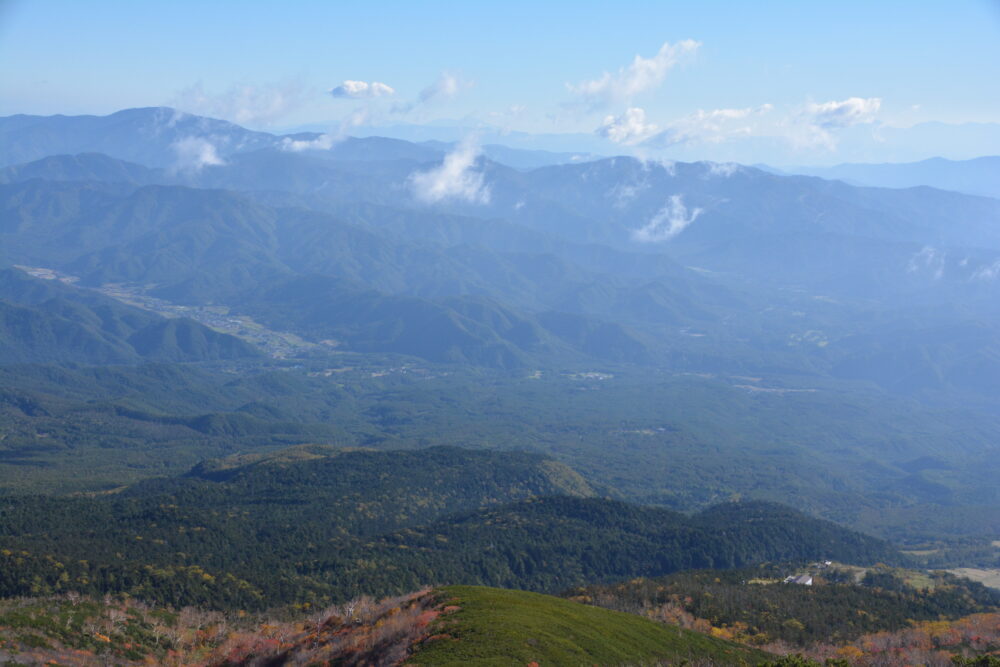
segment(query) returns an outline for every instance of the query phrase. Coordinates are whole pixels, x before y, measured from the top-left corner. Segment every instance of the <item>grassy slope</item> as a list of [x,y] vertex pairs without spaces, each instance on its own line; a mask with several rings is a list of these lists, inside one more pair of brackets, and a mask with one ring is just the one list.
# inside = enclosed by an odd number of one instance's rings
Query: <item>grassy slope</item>
[[949,570],[951,573],[979,582],[988,587],[1000,590],[1000,568],[987,569],[983,568],[957,568]]
[[672,661],[710,659],[713,664],[727,665],[753,664],[766,659],[768,655],[679,628],[664,626],[638,616],[588,606],[549,596],[520,591],[470,586],[450,586],[438,590],[443,605],[460,607],[457,611],[441,615],[436,631],[447,636],[427,641],[416,651],[409,665],[504,665],[537,663],[541,665],[601,665],[642,664],[660,660]]

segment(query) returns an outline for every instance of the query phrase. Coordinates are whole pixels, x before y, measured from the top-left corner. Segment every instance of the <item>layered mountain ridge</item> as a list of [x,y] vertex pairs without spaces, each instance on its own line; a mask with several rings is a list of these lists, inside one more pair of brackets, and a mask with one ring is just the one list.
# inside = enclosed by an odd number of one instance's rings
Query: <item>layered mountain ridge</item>
[[[887,506],[892,517],[962,505],[975,496],[991,507],[996,397],[1000,201],[932,188],[872,188],[733,165],[644,161],[623,157],[539,165],[503,164],[503,151],[484,149],[466,162],[457,182],[440,181],[459,147],[374,138],[281,137],[160,109],[139,109],[101,118],[0,118],[9,164],[0,171],[0,263],[63,279],[58,299],[47,305],[6,300],[3,352],[10,361],[134,364],[134,368],[102,371],[31,366],[9,371],[8,413],[13,418],[6,459],[33,468],[25,479],[46,479],[40,461],[63,461],[77,447],[95,457],[96,423],[111,418],[115,447],[142,437],[177,448],[178,456],[134,449],[129,480],[150,475],[148,465],[182,466],[245,445],[250,449],[316,441],[380,447],[450,443],[510,449],[523,443],[585,466],[633,497],[694,509],[738,492],[760,497],[788,496],[827,516],[870,522]],[[669,459],[703,477],[698,489],[666,464]],[[201,363],[181,375],[144,363]],[[57,419],[71,420],[83,435],[70,441]],[[100,295],[139,309],[120,313]],[[495,391],[493,398],[467,389],[478,383]],[[106,475],[76,488],[106,488]],[[783,478],[772,470],[772,459],[793,472]],[[149,381],[164,372],[162,391]]]

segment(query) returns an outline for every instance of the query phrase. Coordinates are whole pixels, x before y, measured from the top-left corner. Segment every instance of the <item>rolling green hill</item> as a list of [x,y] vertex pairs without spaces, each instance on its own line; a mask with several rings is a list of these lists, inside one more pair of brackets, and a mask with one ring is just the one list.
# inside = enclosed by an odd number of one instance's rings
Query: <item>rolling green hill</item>
[[445,608],[458,608],[439,617],[431,629],[438,634],[420,644],[406,664],[432,666],[536,664],[560,666],[642,664],[678,664],[706,661],[716,665],[751,665],[767,659],[768,654],[676,627],[668,627],[634,615],[600,609],[529,592],[470,586],[449,586],[437,590],[436,594]]
[[381,537],[367,548],[368,557],[380,562],[400,562],[394,577],[411,581],[444,581],[557,592],[582,581],[608,581],[695,568],[737,567],[753,563],[834,557],[853,562],[895,561],[900,558],[889,544],[771,503],[729,503],[689,516],[659,508],[643,507],[605,499],[551,497],[532,499],[444,519]]

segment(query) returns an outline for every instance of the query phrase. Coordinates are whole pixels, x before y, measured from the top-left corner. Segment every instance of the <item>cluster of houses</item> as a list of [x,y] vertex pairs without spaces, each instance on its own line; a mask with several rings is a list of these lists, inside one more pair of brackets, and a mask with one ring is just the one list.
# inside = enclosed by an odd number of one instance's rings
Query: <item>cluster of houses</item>
[[[810,586],[814,583],[813,575],[806,573],[807,574],[790,575],[783,580],[783,583]],[[809,567],[812,569],[816,569],[820,570],[828,568],[832,565],[832,561],[827,560],[822,562],[812,563]]]

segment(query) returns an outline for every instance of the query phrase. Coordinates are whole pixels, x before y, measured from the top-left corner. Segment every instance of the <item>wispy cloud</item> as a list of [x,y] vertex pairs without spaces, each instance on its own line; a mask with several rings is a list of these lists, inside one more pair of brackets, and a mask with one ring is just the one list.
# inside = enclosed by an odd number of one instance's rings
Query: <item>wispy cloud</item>
[[634,172],[630,175],[617,180],[612,188],[607,191],[607,197],[612,201],[612,205],[616,208],[624,208],[630,205],[638,196],[651,188],[651,178],[655,168],[660,168],[670,177],[675,176],[674,163],[665,161],[640,158],[641,169]]
[[443,72],[437,80],[420,91],[418,97],[419,103],[425,103],[439,99],[449,99],[453,98],[464,88],[468,87],[470,84],[460,79],[454,74],[447,72]]
[[641,93],[658,87],[664,80],[668,71],[684,58],[696,52],[701,43],[689,39],[674,44],[664,43],[654,56],[645,58],[637,54],[630,65],[621,68],[616,74],[605,72],[598,78],[567,86],[583,106],[593,109],[605,108],[616,103],[628,102],[635,96]]
[[172,144],[176,159],[174,166],[174,171],[199,171],[205,167],[212,166],[222,166],[227,164],[218,154],[215,146],[208,140],[198,137],[186,137]]
[[288,137],[284,138],[280,146],[281,150],[292,152],[299,152],[311,150],[329,150],[343,138],[329,133],[324,133],[312,139],[295,139]]
[[329,93],[333,98],[366,99],[391,96],[396,92],[393,88],[384,83],[375,81],[371,82],[352,80],[345,80],[339,85],[330,90]]
[[978,281],[994,281],[998,278],[1000,278],[1000,259],[990,264],[984,265],[978,269],[972,274],[971,279]]
[[512,105],[502,111],[491,111],[487,113],[487,117],[494,126],[503,134],[507,134],[512,131],[514,121],[524,113],[527,107],[524,105]]
[[757,131],[755,125],[761,117],[771,112],[774,108],[770,103],[754,107],[705,110],[700,109],[689,115],[672,121],[660,132],[646,139],[645,146],[652,148],[661,148],[693,142],[710,143],[720,143],[736,138],[751,136]]
[[877,114],[881,106],[881,98],[868,98],[853,97],[843,100],[820,103],[808,102],[797,115],[784,123],[786,135],[793,145],[799,148],[824,148],[830,151],[836,151],[838,143],[836,131],[856,125],[875,123]]
[[341,122],[337,131],[322,134],[312,139],[294,139],[286,136],[279,147],[283,150],[293,152],[300,152],[310,150],[329,150],[335,145],[346,138],[351,128],[362,125],[369,120],[369,111],[365,108],[360,108],[347,115]]
[[472,87],[473,83],[450,72],[442,72],[436,80],[421,90],[416,99],[410,102],[394,105],[391,110],[394,114],[405,114],[415,110],[420,107],[431,103],[449,100],[454,98],[464,90]]
[[305,97],[305,92],[300,84],[292,82],[257,85],[235,85],[224,91],[215,93],[206,91],[200,82],[178,92],[170,102],[171,106],[194,114],[224,119],[243,125],[256,126],[267,126],[284,117],[302,105]]
[[624,208],[630,204],[638,195],[649,188],[648,182],[644,180],[639,180],[632,182],[618,183],[608,191],[607,196],[612,200],[614,208]]
[[778,113],[771,104],[737,108],[699,109],[690,114],[664,122],[654,122],[642,108],[630,107],[620,115],[607,115],[601,125],[595,130],[597,134],[622,145],[656,151],[687,144],[720,144],[753,137],[779,138],[798,148],[836,150],[839,130],[852,126],[877,123],[877,115],[881,106],[881,99],[852,97],[844,100],[819,103],[809,102]]
[[946,263],[946,253],[938,250],[930,246],[924,246],[919,252],[912,256],[908,264],[908,272],[913,273],[925,271],[930,272],[934,279],[938,280],[943,277]]
[[823,103],[806,103],[803,113],[811,124],[824,129],[842,128],[864,123],[872,123],[881,106],[881,98],[866,98],[852,97],[841,101],[831,101]]
[[737,163],[729,162],[722,163],[714,162],[708,163],[707,175],[724,178],[728,178],[742,170],[742,166]]
[[484,184],[484,173],[475,170],[480,151],[477,141],[472,137],[467,137],[450,153],[446,155],[441,165],[426,171],[413,173],[408,181],[415,197],[425,203],[434,203],[451,199],[480,204],[489,203],[491,197],[490,188]]
[[660,129],[657,125],[647,122],[645,110],[641,108],[628,108],[621,116],[607,115],[602,124],[597,130],[597,134],[617,143],[627,145],[634,145],[645,141],[658,133]]
[[700,208],[694,208],[690,210],[684,205],[682,195],[676,194],[671,196],[666,205],[645,225],[639,229],[633,231],[632,236],[634,240],[646,243],[661,242],[669,240],[675,237],[696,220],[704,211]]

